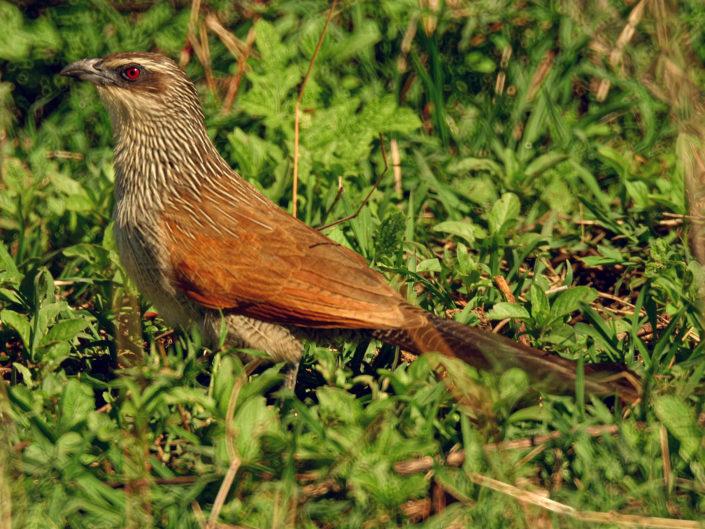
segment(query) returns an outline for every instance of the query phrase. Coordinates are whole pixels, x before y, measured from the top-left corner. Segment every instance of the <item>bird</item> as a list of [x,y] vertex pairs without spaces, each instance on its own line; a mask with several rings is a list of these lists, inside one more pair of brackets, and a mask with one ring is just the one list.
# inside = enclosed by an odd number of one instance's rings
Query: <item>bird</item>
[[[113,214],[116,245],[125,271],[170,326],[186,328],[197,325],[206,344],[218,344],[224,320],[228,347],[262,350],[272,362],[297,363],[302,354],[302,340],[322,342],[342,336],[375,338],[415,354],[435,353],[462,360],[475,368],[496,371],[520,366],[532,380],[553,391],[568,392],[574,389],[577,367],[574,361],[515,342],[497,334],[437,316],[407,302],[362,256],[334,241],[277,206],[228,165],[207,135],[202,108],[195,85],[175,62],[162,54],[147,52],[119,52],[100,58],[83,58],[64,67],[59,74],[93,83],[109,115],[114,134],[115,204]],[[639,389],[619,374],[626,372],[622,364],[584,365],[585,391],[594,394],[618,394],[627,399],[637,399]]]

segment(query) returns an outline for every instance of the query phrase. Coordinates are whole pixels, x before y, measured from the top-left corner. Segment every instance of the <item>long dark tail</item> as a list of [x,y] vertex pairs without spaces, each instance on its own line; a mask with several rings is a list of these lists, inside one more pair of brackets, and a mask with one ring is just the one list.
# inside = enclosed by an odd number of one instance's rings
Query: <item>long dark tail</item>
[[[563,393],[574,391],[577,371],[577,363],[559,356],[514,342],[502,336],[477,329],[453,320],[445,320],[429,315],[427,324],[419,327],[400,329],[374,331],[373,335],[381,340],[417,354],[436,352],[459,359],[476,368],[497,372],[513,367],[521,368],[539,388],[551,392]],[[620,398],[628,402],[636,402],[640,396],[638,377],[620,364],[584,364],[585,388],[586,393],[599,395],[618,394]]]

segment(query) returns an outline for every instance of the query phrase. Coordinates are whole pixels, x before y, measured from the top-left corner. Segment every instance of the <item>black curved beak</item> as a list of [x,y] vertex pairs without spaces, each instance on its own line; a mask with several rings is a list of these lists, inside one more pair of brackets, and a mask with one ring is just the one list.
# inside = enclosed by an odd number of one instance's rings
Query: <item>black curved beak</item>
[[87,58],[72,63],[63,68],[58,75],[77,78],[81,80],[87,81],[99,86],[103,86],[109,84],[114,85],[116,82],[109,72],[104,71],[101,67],[101,59],[97,58]]

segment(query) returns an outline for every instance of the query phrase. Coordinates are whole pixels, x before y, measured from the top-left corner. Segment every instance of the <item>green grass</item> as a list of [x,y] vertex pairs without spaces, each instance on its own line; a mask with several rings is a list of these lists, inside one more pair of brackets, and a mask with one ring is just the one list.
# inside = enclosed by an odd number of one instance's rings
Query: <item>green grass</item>
[[[680,151],[686,129],[679,109],[654,96],[646,74],[663,51],[656,38],[656,26],[663,21],[646,12],[625,49],[621,71],[593,49],[596,40],[613,47],[631,11],[619,2],[598,13],[581,4],[471,2],[461,7],[448,3],[435,13],[416,2],[344,3],[332,21],[302,101],[298,216],[313,226],[353,214],[385,168],[378,134],[397,144],[402,178],[398,194],[391,167],[358,217],[325,231],[329,236],[361,253],[413,302],[434,313],[499,331],[515,340],[524,331],[533,346],[587,362],[623,361],[644,379],[645,400],[633,408],[587,395],[536,395],[521,371],[494,376],[451,365],[440,379],[436,357],[399,363],[394,350],[377,343],[308,344],[295,394],[280,391],[282,365],[263,366],[247,380],[235,350],[205,351],[196,333],[167,329],[121,271],[112,236],[112,139],[109,121],[93,87],[55,75],[69,61],[125,50],[159,50],[178,60],[187,35],[190,3],[58,3],[52,7],[0,5],[6,29],[0,37],[0,390],[0,527],[196,527],[209,516],[232,460],[241,462],[217,519],[222,527],[584,527],[595,525],[519,502],[515,495],[492,490],[479,476],[540,493],[576,510],[705,521],[705,422],[703,418],[702,269],[689,248],[689,206]],[[257,35],[231,112],[223,112],[223,100],[238,63],[213,31],[208,33],[210,61],[206,69],[194,52],[186,68],[200,90],[210,134],[225,159],[273,200],[291,212],[294,104],[327,15],[327,3],[282,0],[269,5],[216,2],[204,6],[243,42],[253,25]],[[702,58],[705,9],[693,0],[667,16],[691,38],[676,41]],[[429,471],[405,473],[403,464],[427,456],[435,459]],[[492,278],[503,275],[517,301],[510,304]],[[594,96],[601,79],[612,83],[604,102]],[[552,433],[528,448],[506,443]],[[461,466],[442,464],[456,450],[465,450]],[[208,68],[216,82],[214,92],[204,82]],[[690,74],[703,87],[702,69]],[[340,177],[345,191],[336,203]],[[601,426],[615,429],[595,436]]]

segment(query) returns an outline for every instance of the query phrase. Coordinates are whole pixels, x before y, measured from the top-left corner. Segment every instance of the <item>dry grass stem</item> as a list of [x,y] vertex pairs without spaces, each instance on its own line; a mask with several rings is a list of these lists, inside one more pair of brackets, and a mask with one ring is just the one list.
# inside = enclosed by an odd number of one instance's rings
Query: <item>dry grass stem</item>
[[443,511],[446,507],[446,497],[444,488],[438,480],[434,480],[432,483],[432,502],[433,512],[438,513]]
[[261,364],[262,360],[258,358],[249,363],[243,372],[236,380],[231,391],[225,418],[226,440],[226,449],[230,460],[230,464],[218,492],[205,529],[214,529],[218,518],[238,470],[241,464],[241,459],[234,444],[237,433],[234,427],[233,422],[234,414],[239,394],[244,384],[251,373]]
[[[633,37],[636,31],[637,26],[643,17],[644,11],[647,4],[647,0],[641,0],[632,10],[629,16],[626,24],[617,40],[616,44],[609,54],[609,64],[614,70],[620,65],[626,47]],[[610,81],[606,79],[602,79],[598,87],[596,94],[596,100],[600,102],[604,101],[608,94],[611,85]]]
[[186,41],[182,49],[179,61],[180,68],[183,68],[187,65],[190,59],[190,50],[195,46],[199,46],[199,44],[195,37],[195,34],[199,16],[200,16],[201,0],[192,0],[191,9],[189,15],[189,20],[187,28],[187,32]]
[[[624,310],[614,309],[610,307],[605,307],[595,303],[590,304],[592,307],[599,311],[608,311],[614,313],[626,315],[634,314],[635,305],[624,299],[608,293],[598,291],[599,297],[623,304],[633,310]],[[663,315],[657,315],[658,330],[665,328],[670,324],[670,319]],[[693,340],[697,343],[700,343],[700,338],[692,327],[686,332],[685,336]],[[638,332],[639,335],[653,333],[653,329],[650,328],[650,324],[646,324],[649,326],[647,330],[645,325]],[[642,308],[639,314],[640,317],[646,316],[646,310]],[[620,333],[623,335],[627,335],[627,333]],[[642,331],[646,329],[646,332]]]
[[407,58],[410,51],[412,43],[415,37],[418,26],[418,15],[414,15],[409,22],[401,42],[400,50],[401,52],[397,61],[397,71],[400,73],[405,73],[408,68],[408,62]]
[[195,501],[190,505],[193,511],[197,521],[201,529],[205,529],[207,523],[204,515],[199,503]]
[[[510,303],[516,303],[516,300],[508,284],[503,276],[499,275],[493,277],[495,283],[506,299]],[[525,324],[519,320],[516,321],[519,323],[518,336],[518,341],[524,345],[529,346],[530,344]],[[495,329],[496,332],[499,329]]]
[[217,91],[211,63],[210,50],[207,27],[205,21],[201,21],[199,25],[199,35],[200,41],[198,47],[194,46],[194,49],[200,62],[204,69],[206,84],[210,93],[215,97],[217,97]]
[[[321,221],[323,226],[334,207],[340,199],[344,192],[344,188],[343,181],[341,176],[339,176],[338,179],[337,193],[329,208],[326,211]],[[317,228],[320,229],[322,228]]]
[[438,17],[435,13],[439,12],[440,6],[440,0],[419,0],[420,7],[424,8],[424,13],[422,16],[422,24],[425,34],[429,37],[435,33],[438,23]]
[[[441,460],[436,461],[430,457],[424,457],[407,461],[397,462],[394,466],[395,471],[400,474],[404,475],[423,472],[427,472],[433,469],[436,463],[451,466],[459,466],[465,461],[465,452],[461,450],[449,453],[444,464]],[[523,449],[532,448],[562,437],[563,433],[555,431],[548,434],[544,434],[510,441],[504,441],[497,443],[491,443],[484,445],[484,450],[489,451],[497,451]],[[605,435],[616,435],[619,429],[617,425],[598,425],[586,427],[583,431],[588,435],[595,437]]]
[[223,109],[225,112],[229,112],[237,94],[244,74],[246,69],[247,61],[252,52],[256,34],[255,26],[252,26],[249,30],[246,38],[244,51],[238,58],[238,65],[237,72],[231,78],[228,84],[228,90],[223,105]]
[[223,26],[217,16],[213,13],[210,13],[206,16],[205,21],[207,28],[216,34],[231,54],[238,60],[246,51],[247,46],[239,39]]
[[390,149],[392,161],[392,168],[395,186],[395,192],[400,200],[403,195],[402,176],[401,163],[398,142],[396,139],[390,139]]
[[420,522],[428,518],[433,511],[431,501],[428,497],[416,500],[410,500],[401,505],[401,509],[405,516],[406,516],[413,522]]
[[237,472],[241,464],[241,459],[238,457],[232,459],[217,495],[205,529],[215,529],[217,523],[217,519],[224,504]]
[[59,150],[50,151],[45,154],[48,159],[66,159],[78,161],[82,161],[84,157],[83,153]]
[[323,29],[320,36],[315,50],[307,71],[304,77],[295,106],[294,141],[294,157],[293,180],[292,203],[292,214],[295,218],[297,214],[298,182],[299,139],[299,124],[300,106],[308,79],[312,71],[330,22],[334,14],[337,4],[337,0],[333,0]]
[[477,473],[472,473],[468,476],[472,482],[478,485],[512,497],[520,502],[530,504],[582,522],[589,523],[611,524],[623,527],[633,527],[655,529],[702,529],[702,523],[696,521],[623,514],[615,512],[581,511],[546,497],[536,492],[528,491]]
[[664,483],[667,491],[670,492],[673,484],[673,475],[671,471],[670,454],[667,429],[662,424],[659,429],[660,444],[662,461],[663,465]]
[[496,95],[500,95],[504,92],[506,81],[506,70],[509,64],[509,62],[513,53],[513,48],[510,46],[505,46],[502,51],[502,55],[500,61],[500,70],[495,81],[494,92]]
[[537,69],[532,77],[526,99],[527,102],[532,102],[550,71],[556,56],[555,50],[548,50],[544,55]]
[[[389,168],[387,158],[383,135],[380,132],[380,143],[383,160],[385,167],[370,191],[365,198],[360,204],[357,210],[352,214],[325,225],[318,227],[317,230],[323,230],[352,219],[358,216],[362,209],[368,202],[372,195],[379,185]],[[341,191],[335,199],[337,200],[342,194]]]

